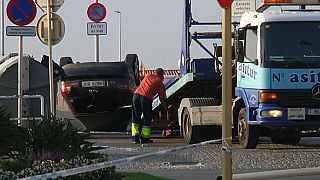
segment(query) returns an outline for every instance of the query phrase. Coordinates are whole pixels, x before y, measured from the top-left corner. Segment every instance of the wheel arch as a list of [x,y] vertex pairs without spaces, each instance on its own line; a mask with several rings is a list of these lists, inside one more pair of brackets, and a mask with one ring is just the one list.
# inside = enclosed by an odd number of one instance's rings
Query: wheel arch
[[232,120],[233,118],[233,124],[236,129],[237,127],[238,116],[240,111],[243,107],[247,107],[245,105],[245,103],[242,97],[238,97],[234,100],[233,105],[233,107],[232,112],[233,110],[233,115]]

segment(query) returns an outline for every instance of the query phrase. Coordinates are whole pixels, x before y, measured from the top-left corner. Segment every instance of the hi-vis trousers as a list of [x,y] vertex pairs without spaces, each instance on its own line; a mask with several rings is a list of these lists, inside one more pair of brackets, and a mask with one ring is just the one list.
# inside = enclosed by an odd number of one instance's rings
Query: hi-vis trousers
[[[144,138],[150,138],[151,134],[151,130],[150,126],[152,118],[152,100],[149,99],[139,94],[134,94],[132,100],[132,129],[131,127],[132,133],[132,137],[137,138],[141,136]],[[142,126],[142,131],[140,134],[140,126]],[[143,112],[143,118],[142,120],[141,116]]]

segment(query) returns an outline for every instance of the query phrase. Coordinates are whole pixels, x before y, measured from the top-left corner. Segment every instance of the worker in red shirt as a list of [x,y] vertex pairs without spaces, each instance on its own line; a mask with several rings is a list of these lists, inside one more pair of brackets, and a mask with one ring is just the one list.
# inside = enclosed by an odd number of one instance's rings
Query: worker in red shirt
[[[165,110],[167,110],[167,107],[165,103],[165,90],[163,82],[164,78],[164,71],[161,67],[155,70],[155,74],[150,74],[146,75],[140,85],[134,93],[132,100],[133,105],[132,108],[132,139],[134,144],[143,143],[150,143],[154,142],[150,139],[151,133],[151,128],[150,126],[152,118],[152,102],[154,97],[158,94],[162,105]],[[142,124],[142,131],[140,134],[140,127]],[[140,117],[143,113],[143,119]]]

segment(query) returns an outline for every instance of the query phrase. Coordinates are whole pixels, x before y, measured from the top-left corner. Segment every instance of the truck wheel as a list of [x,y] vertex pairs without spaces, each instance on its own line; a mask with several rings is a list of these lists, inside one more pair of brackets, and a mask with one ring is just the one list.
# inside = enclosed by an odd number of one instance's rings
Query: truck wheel
[[127,54],[125,60],[126,63],[129,64],[129,65],[132,69],[134,74],[135,82],[136,86],[139,86],[140,82],[140,76],[139,67],[139,63],[138,56],[135,54]]
[[277,133],[273,133],[271,137],[272,143],[277,144],[283,144],[287,143],[290,144],[296,144],[300,142],[301,137],[300,133],[283,133],[279,134]]
[[249,126],[247,118],[246,108],[242,108],[239,113],[238,120],[238,134],[239,142],[242,147],[246,149],[253,149],[257,147],[259,137],[258,134],[256,127],[252,126]]
[[199,138],[198,139],[200,131],[199,133],[197,130],[198,128],[194,126],[192,126],[191,122],[191,118],[189,113],[187,109],[185,108],[183,111],[183,117],[182,115],[183,121],[182,126],[183,126],[182,130],[183,130],[182,132],[184,140],[186,143],[191,144],[198,142]]

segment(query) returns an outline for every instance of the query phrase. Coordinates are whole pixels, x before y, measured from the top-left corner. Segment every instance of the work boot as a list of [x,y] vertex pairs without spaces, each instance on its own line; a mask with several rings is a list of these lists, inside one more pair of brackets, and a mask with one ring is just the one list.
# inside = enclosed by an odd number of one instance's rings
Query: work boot
[[140,141],[139,137],[134,137],[132,138],[133,144],[139,144],[140,142]]
[[153,143],[153,142],[154,141],[149,138],[147,138],[141,137],[141,142],[142,144]]

